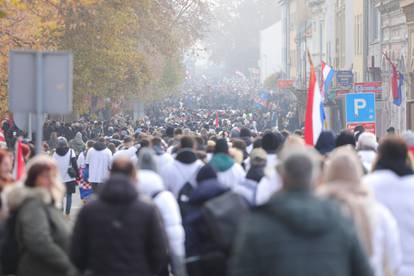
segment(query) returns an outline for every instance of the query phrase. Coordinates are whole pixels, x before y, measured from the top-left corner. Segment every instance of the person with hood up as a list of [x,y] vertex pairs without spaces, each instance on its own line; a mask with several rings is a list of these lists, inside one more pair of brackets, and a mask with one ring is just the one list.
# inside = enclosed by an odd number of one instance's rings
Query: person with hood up
[[181,138],[178,152],[174,161],[165,165],[160,171],[161,176],[167,189],[173,193],[176,199],[178,197],[181,190],[183,186],[187,183],[194,184],[196,176],[201,167],[204,165],[202,161],[198,160],[194,150],[194,142],[193,137],[185,136]]
[[186,253],[188,258],[194,257],[198,260],[188,264],[188,272],[190,276],[196,275],[205,276],[224,276],[226,272],[226,257],[222,253],[208,229],[207,223],[204,218],[202,210],[203,206],[206,202],[223,194],[230,190],[219,182],[216,171],[208,164],[201,168],[196,177],[197,185],[189,197],[189,202],[192,211],[182,218],[186,235]]
[[108,174],[111,167],[112,157],[112,153],[107,147],[105,143],[105,138],[101,137],[93,146],[87,153],[85,163],[87,167],[86,169],[87,171],[88,179],[84,179],[91,184],[95,193],[97,190],[99,185],[103,183]]
[[273,196],[267,204],[252,211],[242,223],[236,241],[230,266],[230,276],[275,276],[298,275],[338,276],[373,276],[370,265],[353,227],[350,227],[349,220],[343,216],[332,202],[317,197],[312,190],[319,175],[320,161],[315,152],[308,148],[290,148],[281,154],[281,161],[279,167],[279,171],[283,181],[283,190]]
[[410,166],[408,152],[408,146],[402,138],[394,135],[381,140],[378,150],[377,158],[373,166],[373,172],[363,178],[363,183],[369,186],[374,192],[376,199],[387,207],[394,216],[397,222],[401,241],[402,241],[402,265],[397,276],[410,276],[414,275],[414,221],[412,215],[412,210],[414,210],[414,179],[413,170]]
[[[185,265],[185,236],[179,207],[173,194],[165,188],[162,178],[158,174],[157,163],[155,159],[155,152],[151,149],[144,149],[139,153],[138,164],[138,184],[137,182],[138,191],[152,199],[159,210],[163,219],[164,225],[169,242],[170,248],[170,258],[172,266],[172,272],[174,276],[183,276],[187,275]],[[165,270],[163,275],[169,275],[168,269]]]
[[113,276],[117,275],[128,276],[149,276],[158,275],[168,262],[168,244],[158,209],[152,202],[139,195],[134,185],[136,178],[136,167],[127,157],[120,157],[114,161],[111,171],[111,175],[102,186],[99,192],[98,199],[87,204],[82,208],[77,218],[73,233],[70,256],[75,265],[83,275],[98,276]]
[[[318,193],[322,196],[332,199],[340,203],[345,215],[347,215],[352,219],[361,242],[370,259],[375,276],[397,275],[399,269],[402,261],[402,257],[397,223],[390,211],[375,199],[373,194],[369,188],[361,183],[361,179],[363,174],[361,164],[358,157],[355,152],[351,147],[341,147],[332,152],[326,163],[324,169],[323,180],[325,184],[319,188]],[[358,143],[360,143],[365,133],[360,136]]]
[[76,191],[76,180],[79,175],[76,154],[74,150],[69,147],[66,138],[60,136],[57,141],[57,145],[56,150],[52,157],[56,162],[61,177],[65,185],[66,189],[66,199],[65,214],[68,219],[70,214],[72,203],[72,196]]
[[215,152],[212,158],[209,163],[217,172],[219,181],[228,188],[232,189],[239,185],[244,181],[245,177],[245,172],[242,167],[233,160],[229,154],[229,147],[228,143],[226,139],[219,139],[216,143]]
[[36,275],[49,276],[73,276],[78,275],[76,269],[72,264],[69,257],[70,235],[70,230],[61,213],[59,210],[62,202],[65,190],[64,186],[59,180],[59,172],[55,162],[49,157],[43,155],[34,158],[29,162],[26,178],[24,182],[24,187],[17,185],[8,193],[7,198],[10,214],[16,214],[15,231],[15,235],[19,249],[19,256],[16,276],[32,276]]
[[372,168],[372,166],[376,158],[377,154],[377,150],[378,144],[375,135],[369,132],[363,132],[359,137],[357,145],[358,156],[359,156],[364,168],[366,172],[371,172]]
[[72,148],[75,152],[77,157],[78,156],[79,156],[81,152],[82,152],[85,150],[86,146],[83,140],[83,137],[81,132],[77,132],[74,139],[70,140],[69,144],[70,148]]

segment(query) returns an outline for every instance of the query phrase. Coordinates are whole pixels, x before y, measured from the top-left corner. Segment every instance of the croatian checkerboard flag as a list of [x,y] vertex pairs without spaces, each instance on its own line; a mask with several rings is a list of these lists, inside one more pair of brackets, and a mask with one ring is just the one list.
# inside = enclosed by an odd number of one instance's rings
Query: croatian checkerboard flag
[[305,123],[304,136],[306,144],[313,146],[316,144],[319,137],[322,131],[323,127],[324,116],[321,108],[322,104],[322,98],[319,85],[316,76],[315,71],[309,51],[308,56],[311,68],[310,69],[310,76],[308,92],[307,99],[307,103]]

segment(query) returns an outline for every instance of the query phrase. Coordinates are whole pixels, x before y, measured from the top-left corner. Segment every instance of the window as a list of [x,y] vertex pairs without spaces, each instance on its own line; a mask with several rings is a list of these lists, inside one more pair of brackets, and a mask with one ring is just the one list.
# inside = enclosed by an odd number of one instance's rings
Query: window
[[380,14],[379,10],[375,6],[375,1],[373,0],[369,0],[369,14],[368,12],[369,20],[369,41],[372,43],[376,42],[381,38],[379,37],[380,31]]

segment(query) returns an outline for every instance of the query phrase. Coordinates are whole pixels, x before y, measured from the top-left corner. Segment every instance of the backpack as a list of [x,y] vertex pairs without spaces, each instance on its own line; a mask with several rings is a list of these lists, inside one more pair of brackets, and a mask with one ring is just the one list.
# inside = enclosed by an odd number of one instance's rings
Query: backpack
[[11,212],[5,223],[4,228],[4,234],[1,246],[1,254],[0,259],[1,271],[3,275],[16,274],[20,256],[20,252],[17,240],[16,233],[16,224],[17,220],[18,210]]
[[231,191],[229,191],[206,202],[202,208],[203,217],[209,231],[213,240],[221,250],[228,252],[231,250],[238,228],[239,224],[244,216],[247,214],[250,209],[248,202],[241,196]]
[[179,191],[178,195],[177,202],[179,206],[181,215],[183,219],[187,217],[187,215],[191,212],[194,207],[189,203],[189,199],[194,189],[193,185],[189,182],[187,181]]

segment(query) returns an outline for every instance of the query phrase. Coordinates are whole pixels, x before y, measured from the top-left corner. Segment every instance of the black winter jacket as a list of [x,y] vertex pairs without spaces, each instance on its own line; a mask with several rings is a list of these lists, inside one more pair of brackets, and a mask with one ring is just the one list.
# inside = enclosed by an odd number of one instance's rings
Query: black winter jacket
[[310,191],[302,190],[279,192],[265,205],[252,212],[246,219],[241,227],[237,240],[231,265],[231,276],[352,276],[369,276],[373,275],[367,258],[359,242],[355,231],[351,223],[340,215],[337,207],[330,202],[315,197]]
[[158,209],[150,202],[140,198],[132,184],[124,176],[112,176],[104,185],[99,195],[99,199],[86,205],[80,212],[75,227],[72,241],[71,258],[78,269],[86,275],[113,276],[121,275],[126,276],[152,276],[158,274],[168,261],[168,244]]

